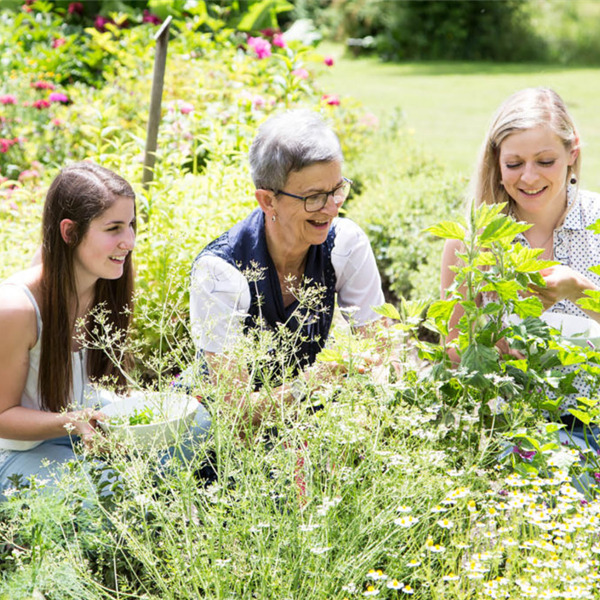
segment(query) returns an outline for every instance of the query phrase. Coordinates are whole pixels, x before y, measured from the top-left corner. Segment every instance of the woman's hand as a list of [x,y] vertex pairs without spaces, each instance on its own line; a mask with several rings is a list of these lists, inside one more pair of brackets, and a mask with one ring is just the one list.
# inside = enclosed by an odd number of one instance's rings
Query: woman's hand
[[79,436],[87,449],[96,449],[100,446],[99,442],[103,441],[103,438],[97,427],[99,421],[107,420],[107,417],[100,411],[90,408],[87,408],[67,413],[67,422],[64,428],[72,433]]
[[531,288],[541,301],[545,310],[562,300],[568,300],[575,302],[579,299],[585,296],[584,290],[591,289],[595,289],[591,281],[569,267],[564,265],[556,265],[541,270],[540,275],[545,279],[546,287],[531,286]]

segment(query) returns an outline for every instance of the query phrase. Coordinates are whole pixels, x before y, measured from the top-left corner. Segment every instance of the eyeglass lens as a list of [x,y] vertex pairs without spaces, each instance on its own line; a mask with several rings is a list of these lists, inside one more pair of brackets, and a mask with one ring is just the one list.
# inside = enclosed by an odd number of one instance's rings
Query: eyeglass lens
[[319,210],[324,207],[327,203],[329,196],[333,195],[335,203],[341,203],[347,198],[350,188],[350,182],[344,181],[338,188],[328,193],[322,193],[316,194],[306,197],[305,202],[305,207],[308,212],[314,212]]

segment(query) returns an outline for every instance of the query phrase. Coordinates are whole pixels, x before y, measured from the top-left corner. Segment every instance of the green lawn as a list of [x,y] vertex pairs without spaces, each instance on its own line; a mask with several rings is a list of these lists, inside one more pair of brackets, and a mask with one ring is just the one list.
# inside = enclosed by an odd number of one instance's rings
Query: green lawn
[[600,95],[600,68],[570,68],[528,64],[444,63],[416,63],[386,64],[370,58],[351,59],[343,56],[343,47],[324,43],[319,50],[336,58],[335,66],[320,76],[320,83],[325,92],[355,97],[380,117],[397,107],[403,110],[407,124],[423,147],[442,162],[466,175],[470,174],[476,159],[478,150],[494,111],[507,96],[519,89],[532,86],[545,86],[554,88],[565,100],[578,126],[584,146],[583,161],[583,185],[589,189],[600,190],[600,111],[597,106]]

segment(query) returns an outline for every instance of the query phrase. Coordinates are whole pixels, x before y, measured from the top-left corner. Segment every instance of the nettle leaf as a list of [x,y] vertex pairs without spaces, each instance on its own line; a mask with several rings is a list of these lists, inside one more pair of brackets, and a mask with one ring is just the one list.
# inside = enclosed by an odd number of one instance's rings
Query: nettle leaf
[[598,403],[598,400],[592,399],[586,397],[580,396],[581,397],[577,397],[577,401],[585,406],[591,408],[595,407]]
[[513,360],[509,360],[504,364],[512,366],[523,372],[527,372],[528,366],[528,361],[525,359],[517,359]]
[[518,316],[523,319],[527,317],[539,317],[542,313],[544,309],[542,302],[535,296],[532,296],[518,300],[514,303],[513,310]]
[[400,321],[402,318],[399,312],[395,306],[389,303],[386,303],[380,306],[372,308],[376,313],[381,315],[385,317]]
[[523,288],[518,282],[514,281],[501,280],[497,282],[492,282],[482,288],[482,291],[494,291],[505,301],[518,298],[518,292]]
[[441,319],[449,320],[451,316],[455,306],[458,302],[455,300],[440,300],[432,303],[429,308],[427,312],[427,317],[434,320]]
[[557,261],[543,260],[539,260],[537,257],[543,253],[543,249],[529,248],[518,245],[515,247],[515,251],[509,253],[508,258],[510,262],[514,267],[517,272],[523,273],[536,272],[542,269],[550,267],[559,264]]
[[321,362],[333,362],[342,363],[344,359],[341,353],[333,349],[329,348],[325,348],[319,352],[317,356],[317,360]]
[[600,219],[597,220],[597,221],[587,227],[587,229],[593,232],[593,233],[600,234]]
[[569,409],[569,412],[575,417],[585,424],[589,425],[591,421],[591,417],[588,413],[581,410],[575,409]]
[[461,358],[461,365],[470,372],[474,372],[482,375],[486,373],[493,373],[498,370],[499,362],[499,358],[495,349],[478,343],[472,343],[464,351]]
[[581,298],[575,302],[576,304],[585,310],[589,310],[595,312],[600,312],[600,290],[585,290],[584,293],[589,297]]
[[552,413],[557,411],[562,403],[563,397],[561,396],[554,399],[550,399],[548,398],[539,404],[539,408],[547,411]]
[[466,234],[465,228],[458,223],[453,221],[443,221],[435,225],[429,227],[423,230],[443,239],[455,239],[464,241]]
[[525,433],[526,434],[517,434],[513,436],[513,437],[517,439],[521,439],[529,443],[532,447],[534,449],[539,452],[541,451],[540,443],[539,443],[537,439]]
[[492,252],[486,251],[482,251],[473,261],[473,265],[478,266],[493,266],[497,264],[497,260],[495,256]]
[[482,312],[484,315],[488,315],[497,313],[501,308],[502,305],[498,303],[494,302],[489,302],[483,306]]
[[530,225],[516,222],[509,217],[504,215],[494,219],[492,222],[487,225],[479,237],[479,243],[484,247],[489,247],[492,243],[510,242],[514,239],[516,235],[529,229]]
[[436,323],[439,333],[444,336],[447,336],[449,332],[449,322],[455,306],[458,302],[455,300],[440,300],[431,304],[427,312],[427,317]]
[[595,274],[600,275],[600,265],[596,265],[591,267],[588,270]]
[[499,204],[482,204],[477,210],[475,214],[475,230],[479,230],[488,226],[496,217],[506,207],[506,203]]
[[551,434],[556,432],[564,428],[566,428],[566,424],[562,423],[547,423],[545,427],[546,433]]

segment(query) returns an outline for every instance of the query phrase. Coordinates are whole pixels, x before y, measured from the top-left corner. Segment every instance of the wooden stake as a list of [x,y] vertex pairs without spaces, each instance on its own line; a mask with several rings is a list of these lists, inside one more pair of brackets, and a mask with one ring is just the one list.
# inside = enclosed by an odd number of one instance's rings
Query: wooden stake
[[168,16],[155,36],[156,47],[150,105],[144,161],[143,180],[142,178],[143,187],[147,190],[153,178],[157,146],[157,138],[161,114],[161,107],[169,34],[169,27],[172,20],[172,16]]

